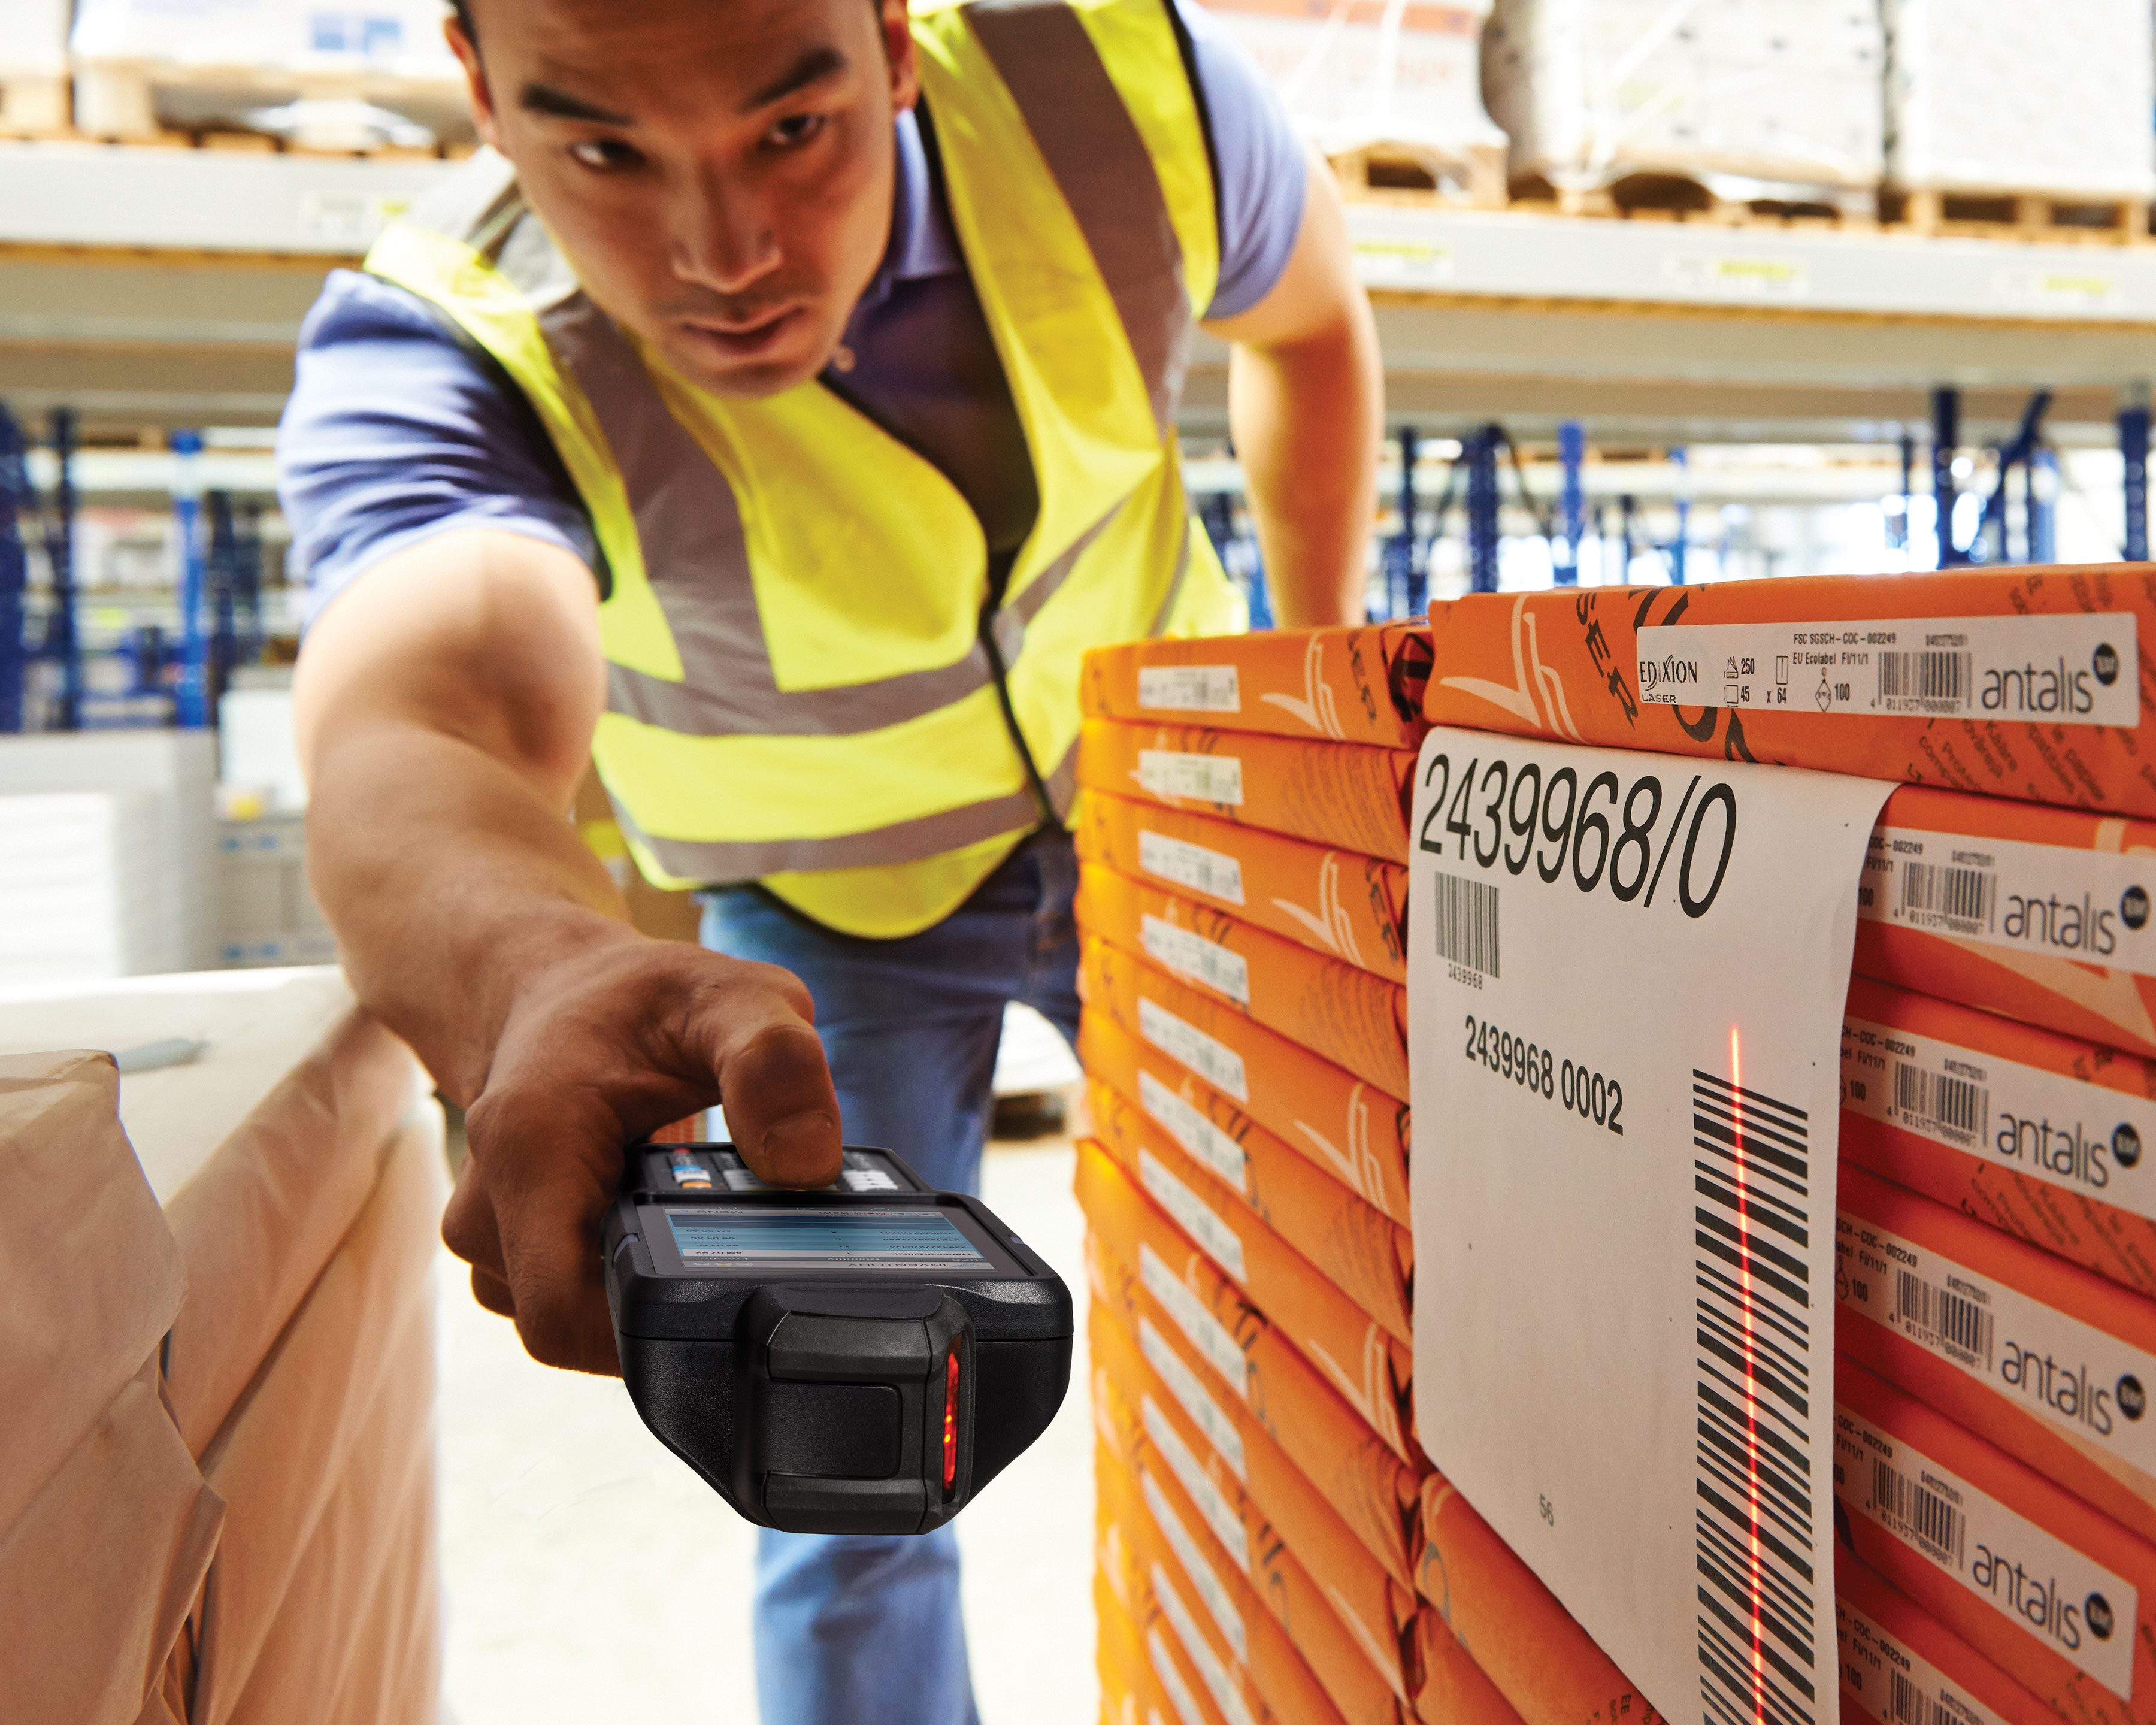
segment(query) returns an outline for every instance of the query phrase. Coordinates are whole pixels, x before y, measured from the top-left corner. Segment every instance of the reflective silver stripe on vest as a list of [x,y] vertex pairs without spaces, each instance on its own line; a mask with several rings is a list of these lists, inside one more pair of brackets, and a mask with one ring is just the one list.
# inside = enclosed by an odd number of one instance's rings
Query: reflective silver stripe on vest
[[[700,841],[654,836],[643,830],[618,799],[613,802],[617,821],[625,833],[646,847],[665,872],[678,879],[723,886],[782,873],[819,871],[852,867],[889,866],[922,860],[1000,835],[1021,834],[1039,825],[1040,809],[1030,788],[865,832],[826,837],[753,841]],[[1075,794],[1075,742],[1046,782],[1058,817],[1067,821]]]
[[965,9],[966,18],[1011,95],[1066,201],[1109,290],[1149,393],[1158,429],[1166,439],[1179,403],[1194,336],[1193,315],[1185,287],[1181,249],[1151,154],[1076,13],[1060,0],[977,0]]

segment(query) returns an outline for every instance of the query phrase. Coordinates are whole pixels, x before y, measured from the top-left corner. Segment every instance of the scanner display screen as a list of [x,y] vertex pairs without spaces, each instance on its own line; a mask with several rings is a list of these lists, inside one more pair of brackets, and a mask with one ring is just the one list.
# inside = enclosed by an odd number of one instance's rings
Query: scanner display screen
[[933,1209],[850,1208],[842,1210],[748,1209],[715,1207],[665,1211],[675,1247],[685,1267],[692,1270],[903,1269],[978,1271],[990,1268],[989,1261],[945,1214]]

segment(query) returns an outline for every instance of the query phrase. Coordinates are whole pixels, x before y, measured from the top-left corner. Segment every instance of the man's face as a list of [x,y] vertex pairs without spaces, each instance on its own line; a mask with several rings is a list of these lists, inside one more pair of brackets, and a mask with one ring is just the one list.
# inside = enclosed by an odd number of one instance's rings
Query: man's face
[[470,76],[480,133],[516,165],[521,188],[594,300],[690,381],[725,395],[766,397],[811,377],[825,364],[887,247],[893,193],[895,111],[912,104],[918,87],[903,0],[472,0],[477,47],[450,32]]

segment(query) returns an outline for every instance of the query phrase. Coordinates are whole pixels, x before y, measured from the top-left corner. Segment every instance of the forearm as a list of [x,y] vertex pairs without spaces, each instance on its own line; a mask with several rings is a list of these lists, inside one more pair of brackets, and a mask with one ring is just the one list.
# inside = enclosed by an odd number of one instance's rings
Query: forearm
[[502,1025],[517,991],[539,971],[597,947],[639,939],[626,925],[620,896],[607,871],[539,785],[467,741],[416,723],[376,722],[327,738],[316,755],[309,823],[309,872],[358,996],[369,1009],[413,1047],[449,1096],[467,1106],[482,1089]]

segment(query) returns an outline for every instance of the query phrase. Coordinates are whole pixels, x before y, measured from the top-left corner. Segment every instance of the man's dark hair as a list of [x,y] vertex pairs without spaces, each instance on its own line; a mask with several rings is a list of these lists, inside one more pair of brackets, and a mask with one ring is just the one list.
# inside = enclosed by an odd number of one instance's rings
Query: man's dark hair
[[468,39],[475,43],[476,33],[467,0],[451,0],[451,8],[459,25]]

